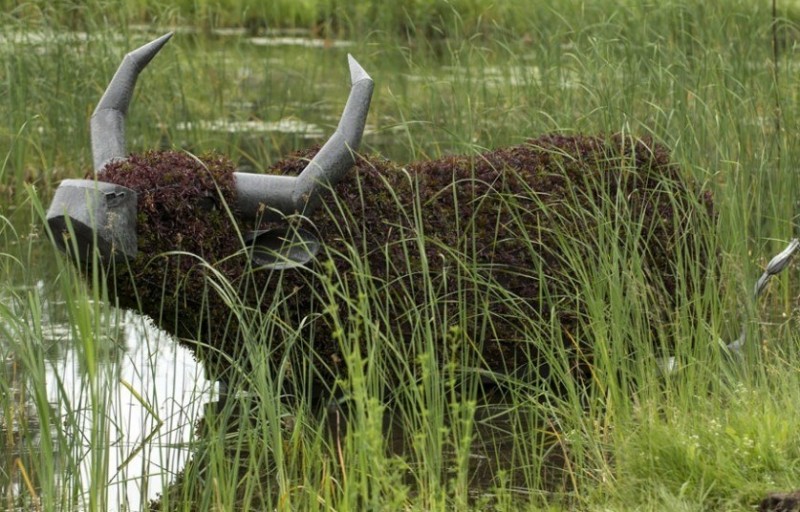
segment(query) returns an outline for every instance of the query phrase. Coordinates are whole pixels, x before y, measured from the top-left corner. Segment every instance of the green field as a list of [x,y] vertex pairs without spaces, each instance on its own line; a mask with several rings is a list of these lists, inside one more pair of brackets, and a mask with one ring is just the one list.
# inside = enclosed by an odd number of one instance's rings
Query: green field
[[[170,3],[149,0],[21,3],[0,0],[0,152],[0,372],[0,507],[9,510],[100,510],[144,507],[159,488],[167,510],[752,510],[768,492],[800,489],[800,336],[798,332],[800,281],[796,264],[774,279],[757,305],[752,300],[753,285],[771,257],[797,235],[800,102],[795,4],[744,1],[564,2],[460,0],[381,2],[219,0]],[[198,432],[180,446],[156,446],[148,434],[162,428],[162,408],[177,392],[168,379],[157,389],[145,383],[157,378],[154,363],[173,341],[107,304],[99,280],[86,284],[50,244],[41,218],[60,179],[81,177],[91,169],[88,118],[124,53],[170,30],[177,34],[140,77],[127,125],[129,151],[168,148],[226,153],[244,168],[258,173],[293,151],[323,142],[335,127],[347,94],[347,52],[354,55],[375,80],[376,88],[361,150],[403,163],[455,154],[475,154],[547,133],[647,135],[669,147],[685,178],[712,193],[719,218],[699,235],[706,247],[719,253],[719,273],[690,272],[679,278],[679,307],[665,337],[676,340],[675,370],[667,372],[646,328],[647,306],[629,295],[647,279],[637,262],[637,236],[610,224],[608,237],[634,237],[590,263],[567,251],[589,310],[583,320],[598,354],[588,390],[573,380],[558,344],[550,355],[560,394],[536,383],[510,380],[488,398],[478,391],[479,376],[431,360],[429,347],[458,343],[460,334],[422,303],[408,313],[424,328],[414,340],[416,379],[387,393],[382,383],[403,369],[390,363],[399,341],[379,332],[381,296],[373,295],[366,275],[362,294],[344,297],[334,274],[328,290],[364,321],[342,333],[342,343],[353,348],[346,388],[350,416],[335,436],[336,413],[317,410],[309,400],[279,400],[286,374],[266,363],[272,348],[258,333],[299,328],[279,324],[264,312],[250,312],[248,390],[217,411],[200,389],[179,406],[185,427]],[[132,462],[133,456],[181,448],[192,458],[152,476]],[[135,382],[119,369],[134,358],[121,340],[142,339]],[[737,337],[743,321],[749,338],[741,357],[728,354],[723,345]],[[547,346],[555,326],[531,328],[531,342]],[[108,482],[140,481],[136,500]],[[136,421],[142,437],[122,443]],[[463,284],[468,288],[471,268],[466,263]],[[166,372],[179,381],[183,368]]]

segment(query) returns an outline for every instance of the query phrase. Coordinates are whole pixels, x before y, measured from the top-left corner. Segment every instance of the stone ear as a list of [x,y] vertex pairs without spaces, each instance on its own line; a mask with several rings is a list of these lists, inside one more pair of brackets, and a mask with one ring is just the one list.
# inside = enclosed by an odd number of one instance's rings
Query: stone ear
[[251,260],[255,267],[279,270],[294,268],[304,266],[313,260],[319,251],[321,244],[315,235],[303,229],[297,228],[277,228],[252,232],[244,239],[251,249]]

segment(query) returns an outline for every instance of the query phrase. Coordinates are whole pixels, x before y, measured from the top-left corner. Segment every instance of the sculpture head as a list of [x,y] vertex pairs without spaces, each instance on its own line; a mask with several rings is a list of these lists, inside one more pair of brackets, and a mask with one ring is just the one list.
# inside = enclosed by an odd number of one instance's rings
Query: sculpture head
[[[136,165],[135,157],[127,155],[125,141],[125,118],[138,76],[173,34],[167,34],[127,54],[100,100],[91,118],[91,140],[94,168],[94,179],[68,179],[59,185],[47,213],[47,221],[61,250],[75,253],[77,260],[84,265],[92,260],[93,251],[103,263],[136,258],[139,251],[138,206],[141,192],[119,183],[110,183],[104,173],[123,173],[127,164]],[[373,89],[372,79],[352,57],[348,55],[351,75],[351,91],[336,131],[298,176],[278,176],[233,172],[231,209],[240,220],[278,220],[295,213],[308,215],[319,205],[322,192],[337,183],[353,165],[363,132]],[[301,231],[270,230],[252,234],[249,242],[267,248],[275,254],[272,259],[260,263],[277,268],[306,263],[320,246],[311,234]],[[286,243],[288,237],[297,243]],[[203,215],[202,208],[196,214]]]

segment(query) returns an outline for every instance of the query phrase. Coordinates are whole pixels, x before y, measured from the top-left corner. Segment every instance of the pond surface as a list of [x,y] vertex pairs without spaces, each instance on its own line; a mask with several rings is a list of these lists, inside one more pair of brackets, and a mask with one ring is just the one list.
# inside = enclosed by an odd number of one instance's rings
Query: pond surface
[[[102,490],[98,501],[108,510],[139,510],[156,497],[182,467],[190,454],[193,427],[205,403],[212,399],[213,386],[204,378],[202,369],[187,350],[177,345],[173,339],[155,328],[149,320],[129,312],[117,312],[113,339],[102,350],[97,368],[99,376],[92,387],[89,380],[84,349],[75,345],[72,329],[68,324],[54,321],[43,323],[42,343],[51,348],[44,362],[43,375],[51,422],[43,425],[24,365],[10,351],[3,365],[2,377],[14,397],[0,412],[4,442],[0,449],[0,491],[13,509],[16,501],[10,497],[41,493],[42,487],[36,479],[35,468],[47,463],[36,458],[47,456],[38,450],[44,436],[49,436],[53,447],[52,463],[63,472],[63,491],[74,485]],[[88,489],[73,494],[79,509],[88,504]],[[70,461],[79,461],[77,469]],[[103,423],[98,429],[93,422]]]

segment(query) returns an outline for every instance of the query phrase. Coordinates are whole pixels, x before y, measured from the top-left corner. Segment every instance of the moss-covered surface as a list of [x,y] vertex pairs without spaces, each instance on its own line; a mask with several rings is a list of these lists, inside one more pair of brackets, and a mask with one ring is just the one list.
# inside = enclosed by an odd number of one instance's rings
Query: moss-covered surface
[[178,151],[152,151],[139,155],[135,154],[123,161],[112,162],[97,176],[98,180],[116,183],[133,189],[138,193],[137,215],[138,256],[126,266],[119,265],[109,273],[109,295],[120,307],[137,310],[152,318],[161,328],[179,337],[182,342],[197,352],[200,360],[217,361],[219,354],[212,350],[199,350],[197,339],[212,346],[223,345],[223,340],[237,329],[231,324],[235,319],[208,286],[208,277],[217,271],[235,281],[243,272],[242,263],[231,257],[240,250],[241,245],[226,205],[235,203],[234,166],[229,159],[216,155],[203,155],[198,158]]
[[[477,344],[484,367],[495,372],[521,374],[549,372],[532,340],[531,324],[557,318],[565,345],[572,348],[577,339],[583,362],[591,358],[592,335],[582,331],[580,317],[586,313],[580,290],[587,285],[576,273],[575,262],[582,261],[587,272],[600,267],[598,253],[611,251],[610,244],[625,245],[627,240],[608,238],[610,229],[603,223],[624,222],[617,234],[636,233],[650,290],[630,299],[651,301],[654,307],[650,310],[654,344],[664,343],[654,333],[665,326],[676,303],[677,283],[682,263],[700,269],[707,256],[680,252],[703,244],[684,240],[708,229],[694,229],[714,216],[710,194],[702,194],[671,161],[668,149],[648,139],[547,135],[521,145],[472,156],[454,156],[432,161],[416,162],[403,168],[375,157],[363,159],[335,190],[339,201],[311,216],[315,229],[324,239],[341,285],[351,296],[360,289],[355,276],[363,274],[363,268],[354,268],[352,259],[334,256],[360,252],[359,266],[369,268],[370,282],[389,309],[390,324],[378,326],[377,330],[408,331],[395,338],[408,339],[410,330],[419,329],[401,308],[419,304],[449,305],[451,317],[438,320],[465,328],[461,338]],[[323,320],[315,332],[314,347],[321,360],[331,366],[343,359],[336,335]],[[301,313],[291,321],[298,322],[313,307],[311,290],[289,296],[290,310]],[[297,174],[314,154],[312,150],[276,164],[275,173]],[[294,273],[284,276],[283,288],[308,289],[308,274]],[[340,313],[349,311],[345,300],[337,304]],[[346,214],[333,213],[345,206]],[[457,317],[465,311],[469,318]]]
[[[564,343],[591,348],[591,336],[579,330],[584,307],[574,264],[579,260],[590,266],[609,244],[625,245],[625,239],[607,239],[609,230],[599,226],[622,218],[629,230],[641,232],[639,241],[653,304],[652,329],[668,321],[676,292],[682,238],[694,236],[692,227],[713,217],[710,195],[702,195],[671,162],[667,148],[646,139],[547,135],[520,145],[471,156],[453,156],[401,167],[378,157],[361,158],[336,189],[302,227],[324,240],[324,248],[310,267],[278,271],[248,270],[245,257],[230,258],[242,248],[237,228],[246,231],[254,226],[237,226],[221,203],[235,204],[231,162],[209,154],[200,161],[178,152],[150,153],[108,166],[99,177],[129,187],[139,192],[139,257],[126,269],[117,269],[115,289],[120,306],[140,310],[196,350],[196,340],[215,349],[197,352],[215,376],[228,367],[222,354],[238,359],[243,337],[231,309],[232,300],[208,285],[208,267],[186,253],[196,254],[230,282],[244,308],[267,310],[279,302],[280,325],[307,326],[300,332],[305,344],[301,355],[330,378],[344,371],[342,342],[363,318],[354,319],[353,301],[368,282],[381,314],[369,320],[378,331],[396,334],[395,339],[409,339],[421,328],[409,311],[424,303],[441,305],[434,317],[446,329],[456,326],[462,339],[478,346],[482,366],[498,373],[543,372],[536,344],[529,343],[531,322],[556,318],[561,325]],[[316,151],[309,150],[275,164],[270,172],[291,175],[299,173]],[[252,340],[270,346],[277,359],[283,358],[281,329],[264,329],[264,339]],[[565,243],[570,245],[571,258],[564,258]]]

